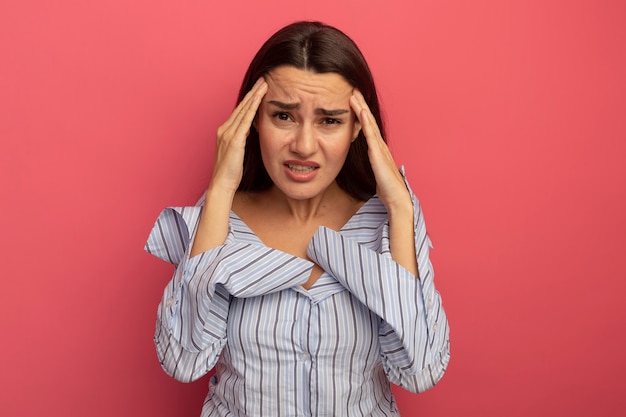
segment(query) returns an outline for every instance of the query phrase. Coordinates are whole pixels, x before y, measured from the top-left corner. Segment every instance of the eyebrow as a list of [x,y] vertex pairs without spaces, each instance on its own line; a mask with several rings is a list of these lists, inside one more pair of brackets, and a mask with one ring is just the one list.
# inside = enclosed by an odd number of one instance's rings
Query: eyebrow
[[[350,111],[346,109],[334,109],[330,110],[321,108],[318,108],[314,110],[316,114],[320,114],[326,116],[336,116],[344,114]],[[267,102],[283,110],[295,110],[300,108],[300,103],[284,103],[279,101],[271,100]]]

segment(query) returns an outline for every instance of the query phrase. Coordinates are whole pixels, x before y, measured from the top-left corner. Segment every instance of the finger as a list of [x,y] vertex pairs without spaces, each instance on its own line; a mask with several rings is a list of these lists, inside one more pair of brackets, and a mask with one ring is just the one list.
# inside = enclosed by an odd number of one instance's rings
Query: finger
[[234,141],[239,148],[245,144],[251,126],[261,102],[262,98],[267,91],[267,84],[263,81],[254,85],[254,88],[247,94],[245,98],[235,110],[227,122],[218,129],[218,140],[227,142]]
[[391,168],[395,171],[397,167],[390,150],[383,138],[376,120],[368,106],[362,94],[355,89],[351,102],[355,111],[358,115],[368,145],[370,161],[376,169],[375,174],[381,175],[377,168],[384,169],[383,167]]
[[369,108],[363,96],[356,88],[351,99],[351,105],[357,116],[361,124],[364,134],[369,145],[375,145],[375,142],[384,142],[376,120]]
[[246,138],[256,115],[261,103],[263,97],[267,91],[268,87],[266,83],[262,83],[259,87],[255,92],[246,105],[244,109],[242,109],[240,116],[238,120],[237,128],[235,134],[243,134]]
[[241,101],[235,108],[223,126],[227,129],[231,126],[239,124],[243,115],[248,108],[249,104],[258,93],[260,88],[268,88],[265,81],[261,76],[256,82],[250,90],[244,97]]
[[361,100],[362,95],[359,93],[358,89],[354,89],[353,92],[352,96],[350,98],[350,105],[353,110],[355,114],[355,115],[361,124],[365,124],[365,121],[361,120],[362,116],[363,103]]

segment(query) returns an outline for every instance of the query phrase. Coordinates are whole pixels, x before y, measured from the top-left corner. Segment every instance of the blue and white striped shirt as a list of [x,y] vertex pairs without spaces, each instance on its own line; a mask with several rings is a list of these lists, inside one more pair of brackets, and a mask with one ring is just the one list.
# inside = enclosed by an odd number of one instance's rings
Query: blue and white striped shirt
[[177,266],[174,276],[166,288],[158,310],[155,343],[158,356],[165,371],[180,381],[193,381],[216,367],[201,416],[399,416],[389,382],[413,392],[421,392],[435,385],[444,373],[450,358],[448,322],[433,281],[433,270],[429,258],[430,243],[419,203],[411,191],[414,207],[415,242],[420,280],[393,261],[390,256],[388,221],[385,207],[377,197],[370,198],[339,232],[320,226],[309,244],[307,255],[325,271],[308,291],[301,287],[309,277],[313,264],[309,261],[268,247],[231,211],[228,237],[224,244],[189,259],[190,244],[198,224],[201,206],[165,209],[158,218],[146,244],[147,251]]

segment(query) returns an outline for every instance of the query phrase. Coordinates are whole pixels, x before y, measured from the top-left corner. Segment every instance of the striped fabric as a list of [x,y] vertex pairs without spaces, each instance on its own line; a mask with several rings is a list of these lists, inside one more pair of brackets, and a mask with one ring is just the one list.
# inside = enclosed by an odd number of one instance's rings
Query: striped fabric
[[413,392],[421,392],[433,386],[443,375],[449,360],[449,332],[447,319],[433,281],[433,271],[429,258],[430,243],[419,203],[411,191],[414,203],[415,238],[420,280],[390,259],[386,209],[377,197],[368,200],[340,231],[320,227],[308,246],[308,256],[326,271],[308,291],[300,286],[307,281],[313,264],[309,261],[269,248],[231,211],[230,230],[225,244],[189,259],[188,252],[200,215],[201,207],[169,208],[160,214],[146,244],[147,251],[177,266],[174,276],[166,288],[158,310],[155,343],[158,356],[165,371],[180,381],[194,381],[216,366],[201,416],[399,416],[389,382]]

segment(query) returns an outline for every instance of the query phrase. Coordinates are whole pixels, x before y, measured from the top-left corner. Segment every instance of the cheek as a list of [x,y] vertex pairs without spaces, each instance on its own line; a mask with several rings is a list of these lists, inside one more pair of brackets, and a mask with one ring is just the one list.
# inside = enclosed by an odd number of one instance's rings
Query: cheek
[[275,133],[272,124],[266,120],[260,119],[257,124],[257,130],[259,138],[260,145],[262,150],[266,147],[271,146],[272,140],[275,137]]
[[263,132],[259,132],[259,143],[261,154],[262,159],[267,165],[267,160],[268,156],[270,156],[274,153],[270,147],[271,143],[269,143],[267,139],[267,135],[262,133]]
[[344,165],[348,153],[352,142],[342,137],[342,140],[331,143],[327,143],[325,150],[325,157],[328,163],[331,163],[338,168]]
[[346,155],[353,141],[353,129],[346,129],[346,130],[332,140],[332,146],[337,153],[341,155]]
[[269,123],[260,123],[257,130],[259,137],[259,144],[262,161],[266,167],[273,165],[272,162],[280,153],[283,146],[280,131]]

